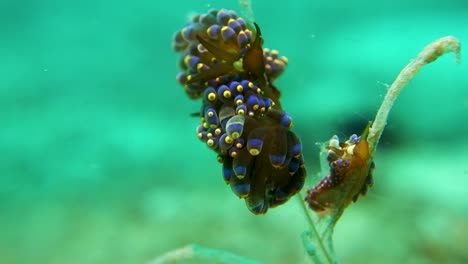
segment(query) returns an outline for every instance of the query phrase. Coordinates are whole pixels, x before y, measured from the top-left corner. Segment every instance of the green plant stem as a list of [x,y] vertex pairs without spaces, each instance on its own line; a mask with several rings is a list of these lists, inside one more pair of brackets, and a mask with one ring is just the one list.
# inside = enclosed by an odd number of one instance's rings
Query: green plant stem
[[297,197],[299,198],[299,201],[306,217],[308,223],[313,234],[319,242],[319,245],[325,258],[327,261],[327,263],[332,264],[333,262],[332,258],[330,254],[323,241],[323,239],[321,235],[320,235],[312,217],[310,214],[310,211],[307,206],[301,193],[298,193]]
[[423,66],[432,62],[444,54],[451,52],[455,53],[455,62],[458,63],[460,59],[460,42],[455,38],[451,36],[448,36],[441,38],[434,41],[428,45],[419,53],[417,57],[410,62],[399,74],[390,87],[377,113],[368,135],[367,139],[369,143],[369,150],[371,157],[376,149],[381,135],[386,125],[388,116],[394,102],[401,91],[406,85],[417,73]]

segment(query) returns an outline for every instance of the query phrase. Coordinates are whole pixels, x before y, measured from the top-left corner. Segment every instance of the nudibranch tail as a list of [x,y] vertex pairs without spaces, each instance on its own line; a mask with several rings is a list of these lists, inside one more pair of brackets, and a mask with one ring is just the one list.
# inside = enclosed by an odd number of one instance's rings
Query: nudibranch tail
[[181,71],[177,76],[177,80],[185,89],[188,96],[193,99],[202,98],[202,105],[200,113],[200,124],[197,128],[197,134],[200,140],[218,154],[218,159],[222,164],[223,179],[231,188],[234,194],[245,201],[248,209],[255,214],[264,214],[270,208],[284,203],[303,188],[306,175],[300,140],[292,130],[292,118],[282,110],[279,102],[280,92],[272,83],[283,72],[288,61],[276,51],[262,48],[263,40],[260,28],[256,23],[251,27],[234,12],[222,9],[209,11],[208,13],[194,16],[191,22],[174,35],[174,50],[182,54],[180,65]]

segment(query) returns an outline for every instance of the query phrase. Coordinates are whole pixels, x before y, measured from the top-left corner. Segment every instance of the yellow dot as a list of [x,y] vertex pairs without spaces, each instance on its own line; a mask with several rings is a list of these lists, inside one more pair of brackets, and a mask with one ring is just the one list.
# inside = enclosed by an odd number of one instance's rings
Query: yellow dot
[[212,139],[208,139],[207,141],[207,145],[211,147],[214,145],[214,140]]
[[198,133],[198,138],[201,139],[202,139],[203,135],[202,133]]
[[222,130],[220,128],[216,128],[215,130],[215,134],[218,136],[221,134]]
[[233,158],[237,157],[238,153],[236,151],[232,151],[230,154],[231,157]]
[[231,136],[226,136],[225,139],[225,143],[230,144],[233,142],[233,138],[229,137]]
[[197,66],[197,71],[199,72],[203,69],[204,65],[203,63],[198,63]]
[[283,61],[276,59],[273,61],[273,63],[282,67],[286,66],[285,65]]
[[260,151],[257,149],[250,149],[249,152],[252,156],[256,156],[260,154]]
[[223,26],[221,29],[221,33],[222,32],[226,31],[230,29],[231,28],[227,26]]
[[236,89],[238,92],[242,92],[243,90],[243,86],[242,85],[238,85],[236,88]]
[[214,115],[215,114],[211,111],[210,111],[207,113],[208,117],[213,117]]
[[248,87],[252,89],[254,86],[255,85],[251,82],[249,82],[248,85]]
[[228,90],[227,90],[223,92],[223,96],[226,98],[230,98],[231,96],[231,92]]
[[239,138],[240,136],[241,135],[237,132],[233,132],[231,135],[232,138],[235,139]]
[[210,101],[215,101],[216,99],[216,94],[212,92],[208,94],[207,99]]
[[242,115],[246,114],[244,113],[246,112],[242,109],[239,109],[237,112],[237,114]]
[[243,100],[239,100],[241,99],[238,100],[235,102],[237,106],[242,104],[243,102]]
[[186,66],[189,66],[189,62],[191,58],[191,57],[192,56],[188,55],[184,57],[184,62]]
[[350,145],[352,146],[348,146],[346,149],[347,153],[350,155],[354,155],[354,149],[356,145]]
[[211,133],[207,133],[207,138],[211,139],[213,136],[213,134]]

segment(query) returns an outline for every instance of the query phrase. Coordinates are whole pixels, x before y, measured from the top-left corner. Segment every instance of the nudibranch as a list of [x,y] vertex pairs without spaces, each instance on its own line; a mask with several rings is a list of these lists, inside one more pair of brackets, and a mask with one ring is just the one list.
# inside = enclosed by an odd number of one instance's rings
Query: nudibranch
[[372,172],[375,166],[370,153],[368,141],[366,140],[369,128],[366,128],[364,132],[361,136],[353,135],[346,141],[340,143],[338,136],[334,135],[325,147],[327,161],[329,165],[329,174],[325,177],[314,187],[307,190],[307,195],[305,200],[309,205],[309,207],[320,215],[326,214],[331,210],[341,210],[347,207],[352,201],[354,202],[358,199],[359,195],[366,195],[368,188],[372,186],[373,182]]
[[260,27],[255,23],[251,26],[233,11],[213,9],[204,14],[195,15],[189,24],[175,34],[173,45],[175,51],[182,53],[180,64],[181,71],[176,79],[185,89],[188,96],[193,99],[201,98],[200,123],[196,130],[199,139],[218,154],[218,161],[222,163],[223,179],[238,197],[244,199],[249,210],[255,214],[264,214],[270,208],[284,203],[303,188],[306,175],[300,139],[291,130],[293,123],[291,117],[282,110],[279,102],[280,92],[272,83],[284,70],[289,61],[275,50],[264,49]]

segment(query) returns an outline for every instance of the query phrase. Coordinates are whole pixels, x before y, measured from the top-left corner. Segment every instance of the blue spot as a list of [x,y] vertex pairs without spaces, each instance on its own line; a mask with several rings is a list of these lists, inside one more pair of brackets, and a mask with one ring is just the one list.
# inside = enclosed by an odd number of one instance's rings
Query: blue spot
[[207,33],[210,37],[214,39],[218,38],[220,30],[220,29],[219,25],[215,24],[211,26],[210,26],[207,31]]
[[223,27],[221,30],[221,34],[224,41],[227,41],[237,33],[231,28],[229,27]]
[[253,108],[256,104],[258,108],[259,105],[259,101],[257,96],[255,95],[250,95],[247,99],[247,104],[250,109],[254,109]]
[[299,161],[297,159],[293,159],[289,164],[288,169],[290,173],[294,173],[298,170],[300,165],[299,166]]
[[229,183],[232,177],[233,173],[232,169],[231,168],[227,168],[223,167],[223,177],[226,183]]
[[228,22],[228,26],[237,32],[239,32],[241,30],[241,26],[238,22],[234,20],[235,21]]
[[240,132],[238,133],[242,132],[243,128],[243,125],[238,123],[232,123],[228,125],[226,129],[228,133],[229,134],[231,135],[235,132]]
[[232,190],[238,197],[242,198],[247,197],[250,191],[250,184],[242,184],[238,185],[231,185]]
[[295,157],[301,154],[302,150],[302,147],[300,143],[297,144],[292,147],[292,155]]
[[355,134],[354,134],[350,136],[349,141],[355,144],[359,142],[360,141],[360,137],[359,137]]
[[244,166],[238,166],[234,168],[234,171],[237,176],[241,176],[241,177],[246,175],[246,167]]
[[196,71],[197,67],[197,64],[200,63],[200,58],[197,56],[191,56],[188,61],[189,67],[194,71]]
[[243,85],[244,90],[248,90],[249,89],[249,85],[250,81],[248,80],[242,80],[241,83],[242,87]]
[[[260,151],[261,152],[263,144],[263,140],[256,138],[249,138],[247,142],[247,147],[250,153],[251,150],[256,150],[259,152],[256,154],[257,156]],[[252,156],[253,155],[252,152],[251,152]]]
[[276,193],[276,198],[280,200],[282,200],[287,199],[288,195],[283,191],[284,190],[278,189]]
[[244,100],[244,98],[242,94],[237,95],[234,99],[234,102],[237,103],[238,101],[243,102]]
[[237,41],[239,46],[242,47],[243,47],[247,45],[249,41],[246,34],[243,32],[242,32],[238,34]]
[[289,128],[291,126],[292,120],[290,116],[286,113],[285,112],[281,120],[281,125],[284,127]]
[[278,155],[270,154],[270,160],[273,166],[280,166],[285,162],[286,156],[284,155]]
[[238,92],[237,89],[237,87],[241,84],[238,82],[234,81],[229,84],[229,88],[233,94],[236,94]]
[[295,190],[297,191],[301,190],[304,185],[304,181],[301,180],[301,181],[296,182],[295,186]]
[[239,111],[243,111],[243,115],[244,114],[247,112],[247,108],[245,104],[241,104],[237,106],[236,109],[236,114],[240,114]]
[[189,24],[191,25],[187,25],[182,31],[182,33],[184,37],[187,40],[191,40],[195,38],[193,38],[194,36],[194,29],[193,24]]
[[230,17],[228,13],[227,14],[226,10],[220,10],[217,15],[217,19],[218,23],[223,24],[227,24],[228,20],[229,22]]

